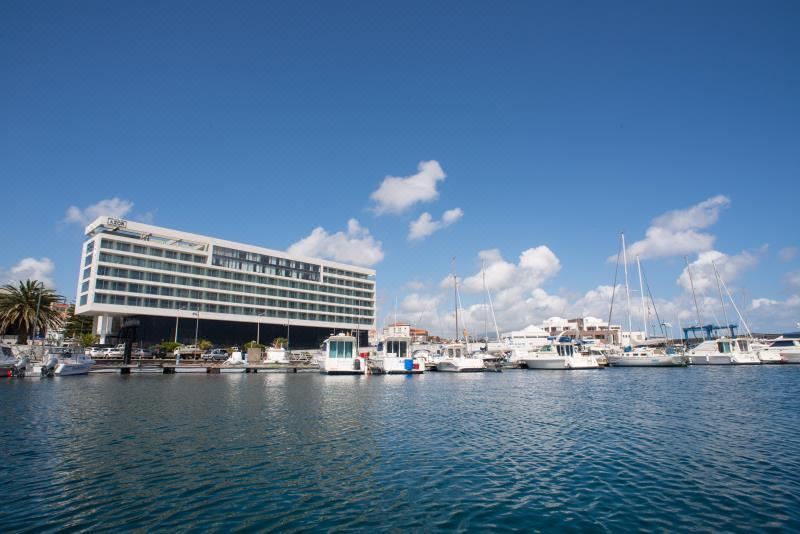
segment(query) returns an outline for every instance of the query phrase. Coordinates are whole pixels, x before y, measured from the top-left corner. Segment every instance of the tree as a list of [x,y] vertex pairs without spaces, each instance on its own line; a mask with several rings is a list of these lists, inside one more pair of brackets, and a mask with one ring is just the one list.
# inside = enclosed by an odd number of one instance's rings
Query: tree
[[78,339],[79,344],[82,348],[86,348],[96,343],[98,339],[98,337],[88,331],[87,333],[79,334],[77,339]]
[[202,339],[198,341],[198,348],[204,351],[212,348],[214,344],[210,341],[206,339]]
[[168,352],[174,352],[174,350],[182,346],[182,344],[171,341],[165,341],[159,344],[164,351]]
[[69,308],[67,314],[67,319],[64,328],[64,338],[79,338],[82,334],[91,333],[93,326],[93,317],[84,315],[75,315],[75,306],[73,303]]
[[286,348],[288,341],[286,338],[282,337],[276,337],[272,342],[272,346],[275,348]]
[[266,346],[257,342],[253,340],[248,342],[244,344],[244,349],[247,350],[251,348],[258,348],[262,349],[266,348]]
[[27,344],[28,335],[34,325],[40,333],[50,329],[57,329],[63,324],[63,320],[59,312],[50,306],[54,303],[64,299],[52,290],[46,288],[42,282],[30,279],[25,281],[19,281],[17,286],[8,283],[0,288],[0,331],[4,331],[10,327],[15,327],[17,334],[17,344]]

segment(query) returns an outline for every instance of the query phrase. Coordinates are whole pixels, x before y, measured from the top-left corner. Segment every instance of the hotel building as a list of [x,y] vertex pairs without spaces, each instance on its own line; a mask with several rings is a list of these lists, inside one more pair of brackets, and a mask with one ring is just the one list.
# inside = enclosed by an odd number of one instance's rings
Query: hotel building
[[76,314],[94,316],[94,331],[103,343],[121,342],[120,331],[125,326],[136,326],[135,340],[144,346],[174,339],[183,343],[193,343],[196,339],[207,339],[218,345],[236,345],[256,339],[267,345],[276,337],[289,337],[291,348],[317,348],[322,340],[332,333],[346,331],[359,336],[361,343],[367,344],[367,331],[375,328],[375,274],[374,270],[198,235],[110,217],[100,217],[86,227],[76,299]]

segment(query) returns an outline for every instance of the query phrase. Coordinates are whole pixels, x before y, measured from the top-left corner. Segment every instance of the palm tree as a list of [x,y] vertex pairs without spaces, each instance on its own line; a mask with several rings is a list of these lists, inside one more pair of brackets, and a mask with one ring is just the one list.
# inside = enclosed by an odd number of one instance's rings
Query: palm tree
[[18,286],[7,284],[0,287],[0,332],[12,327],[16,329],[18,344],[26,344],[29,334],[35,323],[36,329],[41,332],[47,329],[55,329],[61,326],[63,319],[57,310],[51,308],[51,304],[64,299],[52,290],[45,288],[42,282],[30,279],[25,281],[19,281]]

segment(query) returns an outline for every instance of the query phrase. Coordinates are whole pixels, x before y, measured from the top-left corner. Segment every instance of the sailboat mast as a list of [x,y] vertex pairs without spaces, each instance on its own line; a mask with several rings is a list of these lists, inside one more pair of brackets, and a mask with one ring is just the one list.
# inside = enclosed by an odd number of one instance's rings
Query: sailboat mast
[[715,276],[718,288],[718,291],[721,303],[723,314],[725,321],[725,325],[729,330],[731,337],[734,337],[734,334],[730,324],[724,302],[724,300],[720,283],[720,276],[715,263],[712,259],[712,264],[715,274]]
[[704,341],[705,339],[705,330],[702,329],[699,308],[697,301],[690,265],[688,261],[688,256],[684,256],[685,262],[687,267],[687,271],[693,296],[696,313],[697,325],[700,329]]
[[626,294],[627,308],[629,329],[628,344],[630,347],[631,343],[632,322],[631,315],[631,310],[630,295],[628,275],[627,262],[626,248],[625,243],[624,233],[621,233],[622,250],[623,254],[624,278],[625,282]]
[[636,258],[640,286],[641,304],[642,302],[643,326],[644,326],[643,331],[646,339],[647,339],[648,325],[648,321],[647,310],[645,301],[645,297],[643,289],[642,274],[639,254]]
[[741,313],[734,300],[723,279],[720,277],[718,278],[730,300],[732,305],[744,327],[748,335],[751,339],[753,337],[748,325]]
[[458,311],[458,300],[457,283],[457,279],[455,271],[455,256],[452,260],[453,277],[454,291],[454,298],[455,320],[455,328],[456,334],[455,339],[456,343],[459,339]]

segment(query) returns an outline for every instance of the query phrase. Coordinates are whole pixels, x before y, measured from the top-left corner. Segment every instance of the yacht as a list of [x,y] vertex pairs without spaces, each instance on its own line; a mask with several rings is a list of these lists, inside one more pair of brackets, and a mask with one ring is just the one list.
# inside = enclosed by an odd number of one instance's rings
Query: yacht
[[485,370],[484,358],[467,355],[465,346],[460,343],[443,346],[442,357],[437,360],[437,370],[444,372],[481,372]]
[[664,351],[648,347],[638,347],[615,354],[609,356],[609,365],[616,367],[682,367],[687,365],[686,359],[674,352],[670,353],[671,348]]
[[731,338],[724,337],[713,340],[706,340],[686,353],[689,358],[689,362],[693,365],[740,365],[761,364],[761,361],[756,353],[750,349],[749,340],[746,338]]
[[570,338],[560,338],[554,339],[550,344],[545,345],[535,352],[529,353],[525,360],[526,365],[528,369],[549,370],[578,369],[596,369],[601,368],[596,357],[590,353],[582,354],[576,347]]
[[357,350],[357,342],[355,337],[341,333],[333,335],[324,341],[320,356],[318,357],[320,372],[324,374],[335,375],[346,375],[365,374],[366,370],[366,361],[362,361]]
[[89,356],[85,354],[71,354],[65,353],[64,358],[59,360],[54,372],[55,376],[62,376],[81,375],[88,374],[92,367],[96,362]]
[[10,369],[16,364],[17,360],[13,353],[11,346],[4,344],[0,344],[0,369],[6,372]]
[[800,332],[784,334],[770,342],[766,347],[759,350],[759,357],[763,359],[765,356],[772,357],[776,354],[780,356],[781,363],[791,363],[796,364],[800,363]]
[[379,344],[374,361],[374,369],[378,372],[384,374],[420,374],[424,372],[425,368],[425,358],[421,355],[416,357],[409,354],[411,346],[411,338],[402,336],[391,336],[384,339],[383,343]]

